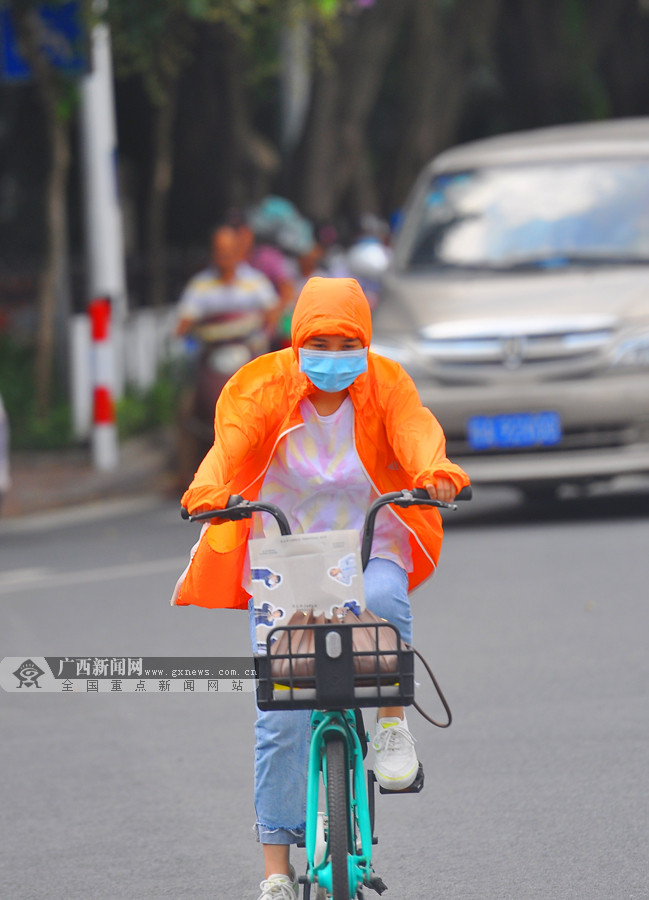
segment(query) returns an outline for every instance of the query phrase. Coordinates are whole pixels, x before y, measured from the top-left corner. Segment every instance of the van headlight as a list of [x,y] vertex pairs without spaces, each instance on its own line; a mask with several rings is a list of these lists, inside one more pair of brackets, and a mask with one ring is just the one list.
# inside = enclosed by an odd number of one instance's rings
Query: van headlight
[[393,343],[387,340],[380,339],[379,341],[372,341],[370,347],[371,351],[397,362],[414,378],[424,374],[424,368],[420,357],[412,345]]
[[622,340],[614,351],[612,361],[612,365],[617,368],[638,368],[649,367],[649,330],[626,338]]
[[387,341],[382,340],[377,342],[372,341],[370,345],[370,350],[379,355],[384,356],[397,362],[404,365],[410,361],[412,357],[412,353],[406,346],[392,343]]

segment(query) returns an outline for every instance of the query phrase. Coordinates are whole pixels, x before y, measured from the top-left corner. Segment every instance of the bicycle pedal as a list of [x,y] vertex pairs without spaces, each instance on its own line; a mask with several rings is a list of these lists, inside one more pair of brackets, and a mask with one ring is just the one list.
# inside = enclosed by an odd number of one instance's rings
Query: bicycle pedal
[[380,877],[374,875],[367,884],[367,887],[376,892],[380,895],[386,891],[387,887]]
[[397,795],[411,793],[418,793],[423,789],[424,783],[424,772],[423,765],[420,761],[415,781],[408,787],[401,790],[390,790],[383,788],[379,783],[379,793],[387,795]]

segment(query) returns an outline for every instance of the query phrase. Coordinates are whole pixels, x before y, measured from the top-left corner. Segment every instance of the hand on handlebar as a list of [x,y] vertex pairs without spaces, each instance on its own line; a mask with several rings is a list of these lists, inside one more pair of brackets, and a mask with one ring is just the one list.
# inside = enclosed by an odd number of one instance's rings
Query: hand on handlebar
[[452,481],[444,476],[440,476],[437,480],[437,485],[431,483],[424,485],[431,499],[450,503],[455,499],[457,492]]

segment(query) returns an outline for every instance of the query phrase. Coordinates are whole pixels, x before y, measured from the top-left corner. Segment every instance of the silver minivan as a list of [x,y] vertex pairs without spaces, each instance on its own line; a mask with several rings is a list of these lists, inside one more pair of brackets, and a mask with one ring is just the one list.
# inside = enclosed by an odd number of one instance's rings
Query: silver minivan
[[562,484],[580,484],[649,472],[649,118],[563,126],[501,136],[454,147],[434,159],[422,172],[409,197],[375,315],[373,349],[400,361],[414,378],[424,403],[433,410],[446,431],[449,455],[465,467],[475,483],[514,484],[532,495]]

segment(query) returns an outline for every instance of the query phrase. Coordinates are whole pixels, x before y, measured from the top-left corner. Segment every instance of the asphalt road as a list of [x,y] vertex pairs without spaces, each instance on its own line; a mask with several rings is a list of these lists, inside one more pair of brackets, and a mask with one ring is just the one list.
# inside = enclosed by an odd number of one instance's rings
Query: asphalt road
[[[649,493],[623,494],[525,509],[512,494],[484,491],[456,513],[446,514],[447,536],[438,574],[414,596],[416,644],[431,662],[452,706],[455,721],[448,731],[436,730],[411,710],[408,717],[427,773],[423,794],[378,798],[376,866],[388,886],[389,900],[556,900],[645,900],[649,895],[649,622]],[[0,895],[8,900],[193,898],[197,900],[256,900],[261,856],[252,834],[252,695],[247,693],[66,695],[29,690],[0,694],[0,777],[2,781]],[[245,614],[169,608],[168,598],[197,530],[181,521],[173,504],[155,500],[118,504],[0,524],[0,658],[8,656],[245,656],[248,652]],[[430,712],[438,711],[423,672],[419,700]]]

